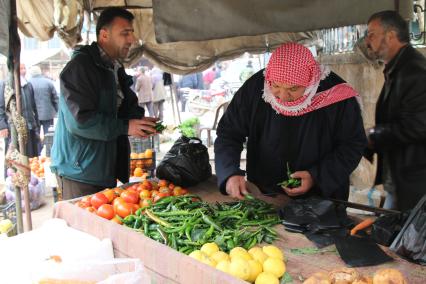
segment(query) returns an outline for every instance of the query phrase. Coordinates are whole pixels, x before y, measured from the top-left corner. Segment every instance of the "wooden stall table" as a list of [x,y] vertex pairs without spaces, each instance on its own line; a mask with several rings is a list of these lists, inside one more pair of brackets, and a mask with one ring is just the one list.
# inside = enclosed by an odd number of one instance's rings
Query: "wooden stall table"
[[[126,227],[99,217],[64,200],[55,204],[54,217],[66,220],[69,226],[97,237],[101,239],[109,237],[112,241],[116,257],[125,257],[138,258],[142,260],[148,272],[152,277],[154,283],[212,284],[217,283],[223,284],[228,283],[235,284],[248,282],[237,279],[176,251],[168,247]],[[273,244],[282,249],[287,259],[287,272],[293,277],[293,283],[300,283],[315,272],[327,272],[340,267],[344,267],[345,263],[341,260],[334,246],[330,246],[311,254],[301,254],[300,250],[292,252],[292,249],[303,249],[316,247],[304,235],[285,231],[282,225],[275,226],[280,238]],[[394,258],[394,261],[376,266],[357,268],[362,274],[372,276],[374,272],[380,268],[395,268],[401,271],[410,283],[426,283],[426,268],[420,265],[413,264],[397,256],[386,247],[382,247],[385,252]],[[211,179],[189,189],[191,193],[199,195],[204,200],[210,202],[219,202],[234,201],[228,196],[222,195],[217,189],[215,176]],[[254,185],[250,184],[249,189],[253,195],[273,204],[277,207],[281,207],[288,201],[288,197],[279,194],[276,198],[268,197],[261,197],[259,191]]]

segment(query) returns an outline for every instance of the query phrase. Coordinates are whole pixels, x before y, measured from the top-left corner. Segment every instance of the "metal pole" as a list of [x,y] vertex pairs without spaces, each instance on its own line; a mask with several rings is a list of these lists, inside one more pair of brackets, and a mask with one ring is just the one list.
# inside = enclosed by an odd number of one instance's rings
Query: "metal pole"
[[181,120],[180,113],[178,105],[177,95],[177,91],[176,84],[174,82],[174,78],[172,73],[171,76],[172,85],[170,86],[171,90],[171,94],[173,110],[174,110],[174,105],[175,105],[177,113],[178,119],[178,123],[181,124]]
[[[10,42],[9,47],[12,53],[12,59],[13,72],[14,84],[16,99],[16,105],[18,114],[22,114],[21,95],[20,70],[20,57],[21,45],[19,36],[18,32],[17,21],[16,4],[16,0],[12,0],[11,3],[11,18],[9,32],[9,40]],[[29,197],[28,185],[25,185],[23,189],[24,195],[25,206],[26,220],[28,231],[32,230],[32,224],[30,204]],[[26,151],[25,144],[21,136],[17,136],[19,137],[19,151],[22,155],[26,156]],[[21,207],[21,200],[16,200],[16,207],[19,208]],[[18,188],[15,190],[18,191],[22,189]],[[21,226],[21,234],[23,228]],[[19,193],[15,195],[18,197]],[[19,232],[19,225],[18,230]]]

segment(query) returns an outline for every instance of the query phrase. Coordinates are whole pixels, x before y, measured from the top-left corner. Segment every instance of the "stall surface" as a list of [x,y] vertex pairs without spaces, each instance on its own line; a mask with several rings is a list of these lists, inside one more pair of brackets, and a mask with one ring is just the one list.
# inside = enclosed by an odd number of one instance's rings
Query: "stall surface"
[[[217,270],[182,254],[139,233],[125,227],[101,218],[68,202],[64,201],[55,204],[54,217],[65,219],[69,226],[88,233],[101,239],[110,238],[113,243],[115,257],[127,257],[138,258],[142,260],[146,268],[151,275],[154,283],[183,283],[187,284],[238,283],[247,283]],[[306,248],[314,248],[314,244],[301,234],[287,232],[281,224],[275,227],[280,237],[274,244],[282,249],[287,259],[287,272],[293,277],[293,283],[300,283],[315,272],[327,272],[345,265],[338,255],[334,246],[310,253],[305,254]],[[372,276],[380,268],[395,268],[401,271],[410,283],[425,283],[426,275],[426,267],[413,264],[397,256],[387,248],[382,247],[386,253],[393,257],[394,261],[382,265],[359,268],[356,269],[363,274]],[[215,177],[190,189],[190,192],[198,195],[208,202],[220,202],[233,201],[230,197],[220,194],[217,188]],[[261,199],[272,203],[276,206],[281,206],[286,202],[286,198],[283,194],[275,198],[267,197]],[[254,196],[260,196],[259,191],[250,184],[250,189]]]

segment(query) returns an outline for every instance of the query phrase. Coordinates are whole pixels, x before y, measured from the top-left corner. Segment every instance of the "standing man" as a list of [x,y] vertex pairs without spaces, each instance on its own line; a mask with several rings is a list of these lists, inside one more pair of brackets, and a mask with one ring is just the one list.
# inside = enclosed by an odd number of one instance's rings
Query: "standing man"
[[42,74],[40,67],[34,66],[30,69],[31,73],[31,77],[29,81],[32,85],[34,90],[35,102],[37,109],[38,117],[40,124],[43,128],[43,133],[45,136],[48,132],[49,127],[53,125],[53,120],[57,113],[58,109],[58,96],[56,90],[52,81],[48,78]]
[[136,94],[137,94],[139,106],[143,108],[146,107],[146,109],[152,117],[154,112],[153,109],[153,90],[152,86],[151,77],[146,74],[147,73],[145,67],[140,67],[139,70],[139,74],[136,80],[135,89]]
[[116,186],[117,179],[123,182],[127,182],[129,177],[129,158],[130,150],[128,135],[139,137],[146,137],[150,133],[155,133],[155,118],[144,117],[144,110],[138,106],[136,94],[130,89],[132,78],[126,74],[120,60],[126,58],[130,48],[135,39],[132,23],[134,16],[124,9],[114,7],[105,9],[98,19],[96,28],[97,42],[82,47],[75,51],[71,60],[65,67],[60,75],[61,87],[61,95],[59,99],[58,125],[56,127],[52,152],[52,171],[57,174],[58,183],[62,190],[64,200],[94,193],[104,188]]
[[387,195],[384,207],[390,209],[406,210],[414,207],[426,192],[426,71],[426,58],[409,44],[409,32],[407,23],[396,11],[383,11],[372,15],[368,21],[368,28],[366,40],[366,44],[369,51],[385,63],[384,75],[385,81],[376,106],[376,125],[368,131],[370,158],[374,152],[378,154],[378,168],[375,183],[384,185]]
[[157,117],[161,120],[163,120],[163,116],[164,104],[166,97],[166,90],[164,84],[163,75],[163,71],[156,67],[154,67],[151,72],[152,85],[153,93],[153,117]]

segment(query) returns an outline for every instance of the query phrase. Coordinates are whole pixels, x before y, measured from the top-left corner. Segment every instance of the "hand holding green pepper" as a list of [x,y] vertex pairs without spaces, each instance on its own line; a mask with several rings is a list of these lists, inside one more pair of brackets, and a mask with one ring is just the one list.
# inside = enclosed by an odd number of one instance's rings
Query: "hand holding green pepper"
[[282,182],[278,183],[279,186],[287,188],[295,188],[301,186],[301,179],[291,177],[292,173],[289,167],[288,161],[287,163],[287,172],[288,180],[286,180]]
[[161,121],[157,121],[155,127],[154,127],[157,133],[163,133],[161,132],[167,128],[165,127],[167,126],[163,125],[163,121],[159,120]]

